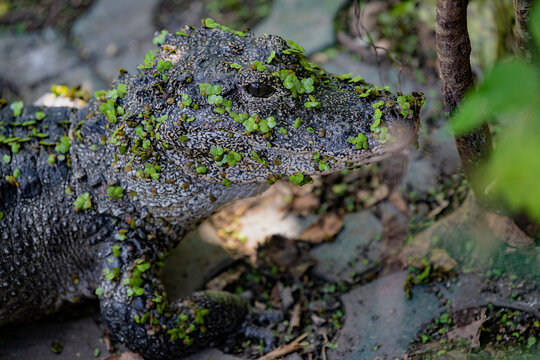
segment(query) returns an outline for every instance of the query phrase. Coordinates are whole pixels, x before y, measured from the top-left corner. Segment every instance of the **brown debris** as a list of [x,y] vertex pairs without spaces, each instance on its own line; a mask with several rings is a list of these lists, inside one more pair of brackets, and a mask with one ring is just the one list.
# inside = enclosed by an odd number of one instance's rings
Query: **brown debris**
[[290,343],[282,346],[263,356],[257,360],[272,360],[280,358],[288,354],[299,350],[303,348],[303,344],[299,343],[307,336],[307,332],[303,334],[294,340]]
[[318,244],[328,240],[334,237],[340,231],[343,226],[343,221],[340,217],[333,213],[329,213],[322,216],[313,224],[299,235],[298,239],[301,240],[316,244]]
[[470,348],[476,348],[480,346],[480,330],[483,324],[489,318],[484,318],[479,320],[474,321],[464,326],[459,327],[453,330],[449,331],[447,335],[449,340],[458,340],[459,338],[466,339],[470,341]]
[[125,353],[111,355],[103,358],[97,359],[100,360],[144,360],[142,356],[136,353],[128,352],[123,352]]

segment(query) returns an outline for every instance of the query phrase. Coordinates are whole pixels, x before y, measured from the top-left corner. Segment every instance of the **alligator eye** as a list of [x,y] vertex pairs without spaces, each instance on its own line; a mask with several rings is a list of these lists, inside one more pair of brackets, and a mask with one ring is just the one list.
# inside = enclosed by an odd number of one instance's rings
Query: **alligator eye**
[[256,83],[251,83],[245,86],[246,91],[250,94],[255,97],[267,97],[272,94],[275,90],[272,86],[262,83],[258,82]]

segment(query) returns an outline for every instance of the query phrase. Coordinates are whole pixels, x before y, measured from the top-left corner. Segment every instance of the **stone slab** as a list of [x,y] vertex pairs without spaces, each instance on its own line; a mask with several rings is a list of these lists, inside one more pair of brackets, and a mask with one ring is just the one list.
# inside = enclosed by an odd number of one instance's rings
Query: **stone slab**
[[333,24],[333,20],[338,10],[346,2],[343,0],[275,0],[270,15],[257,26],[253,30],[258,34],[277,34],[286,39],[294,40],[305,48],[307,55],[326,47],[335,42]]
[[86,14],[77,20],[72,29],[71,34],[80,53],[83,58],[92,58],[96,63],[96,70],[105,80],[110,82],[116,78],[118,69],[123,68],[132,73],[136,71],[136,67],[143,62],[145,53],[154,47],[152,40],[156,31],[153,25],[152,17],[159,0],[97,0]]
[[348,214],[344,219],[344,226],[341,232],[337,236],[334,242],[322,244],[314,249],[311,254],[317,261],[314,271],[319,275],[326,279],[334,282],[351,280],[351,275],[356,274],[360,274],[373,267],[375,263],[379,258],[381,247],[381,243],[377,240],[384,229],[378,219],[370,211],[363,211],[358,213]]
[[[94,349],[99,349],[101,355],[109,354],[102,339],[103,332],[91,316],[62,322],[44,321],[35,323],[15,325],[9,325],[0,329],[0,360],[55,360],[90,359],[94,358]],[[64,346],[62,352],[58,354],[51,352],[52,343],[60,343]]]
[[179,245],[172,251],[170,256],[166,258],[161,277],[166,290],[171,300],[190,295],[195,291],[200,290],[204,287],[204,284],[225,267],[231,264],[234,260],[221,246],[215,228],[208,222],[204,222],[200,227],[186,235]]
[[345,307],[346,318],[344,327],[337,342],[338,348],[334,350],[328,350],[328,360],[376,359],[390,360],[396,358],[400,359],[410,343],[415,337],[420,329],[445,311],[436,296],[424,286],[414,286],[412,299],[408,300],[402,287],[407,275],[406,270],[382,277],[371,283],[354,289],[341,297]]

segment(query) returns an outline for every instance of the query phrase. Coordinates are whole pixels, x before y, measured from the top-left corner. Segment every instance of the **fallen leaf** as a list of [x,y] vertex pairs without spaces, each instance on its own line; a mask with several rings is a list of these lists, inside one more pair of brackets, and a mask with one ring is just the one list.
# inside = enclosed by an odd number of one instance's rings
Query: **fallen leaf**
[[496,235],[497,234],[503,238],[505,242],[512,246],[519,248],[528,248],[533,247],[535,243],[533,239],[529,237],[520,229],[516,225],[513,220],[505,216],[500,215],[492,213],[486,213],[485,215],[488,225],[493,231]]
[[230,284],[238,280],[246,269],[242,266],[241,266],[233,272],[231,274],[227,271],[223,272],[215,277],[207,283],[206,288],[209,290],[223,290]]
[[299,327],[301,318],[301,305],[297,303],[294,307],[293,309],[293,313],[292,313],[290,322],[289,326],[291,330],[297,327]]
[[388,187],[384,184],[375,189],[371,195],[371,196],[364,205],[365,208],[368,208],[374,205],[388,197],[389,193],[389,191]]
[[271,235],[259,250],[260,256],[257,257],[257,261],[261,261],[270,266],[277,266],[279,270],[283,271],[287,270],[293,277],[301,277],[309,268],[315,264],[315,260],[313,260],[306,248],[307,245],[297,241],[289,239],[280,235]]
[[299,196],[295,196],[293,200],[291,205],[292,211],[300,215],[305,216],[311,214],[317,210],[320,206],[320,197],[312,192]]
[[107,357],[98,359],[99,360],[144,360],[142,356],[136,353],[129,352],[125,352],[121,354],[116,354],[108,356]]
[[299,235],[298,239],[312,243],[319,244],[326,240],[333,238],[340,231],[343,226],[343,221],[340,217],[335,214],[329,213],[321,217],[314,223]]
[[458,340],[459,338],[466,339],[470,341],[470,348],[476,348],[480,346],[480,329],[482,325],[488,318],[478,320],[474,321],[464,326],[462,326],[448,332],[447,337],[448,335],[448,340]]
[[447,253],[445,249],[436,248],[431,250],[429,259],[434,268],[445,273],[449,272],[457,266],[457,262]]
[[303,344],[299,343],[307,336],[307,332],[295,339],[291,343],[284,345],[261,357],[257,360],[272,360],[280,358],[288,354],[299,350],[303,348]]

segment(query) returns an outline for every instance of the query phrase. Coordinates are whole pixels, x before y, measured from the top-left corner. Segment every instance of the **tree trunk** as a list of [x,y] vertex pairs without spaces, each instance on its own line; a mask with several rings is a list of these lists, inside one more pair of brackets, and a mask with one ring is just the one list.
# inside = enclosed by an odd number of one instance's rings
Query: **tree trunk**
[[528,26],[529,12],[533,5],[533,0],[513,0],[515,20],[514,34],[520,55],[526,59],[534,63],[540,61],[540,55],[534,45]]
[[[467,26],[467,10],[468,0],[437,0],[436,29],[436,45],[438,57],[438,64],[442,87],[442,92],[445,109],[450,115],[455,111],[459,103],[473,83],[472,72],[469,60],[471,49]],[[455,137],[456,145],[462,162],[463,170],[478,200],[482,201],[486,197],[485,190],[489,184],[481,182],[474,175],[479,170],[481,163],[487,159],[492,149],[491,136],[487,123],[467,134]]]

